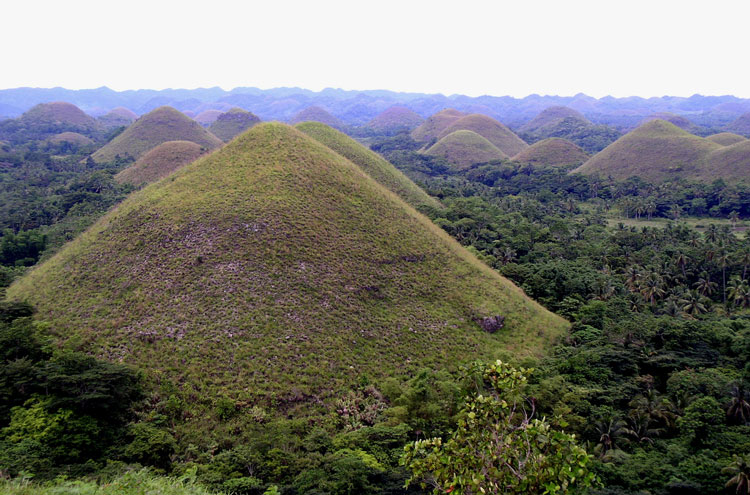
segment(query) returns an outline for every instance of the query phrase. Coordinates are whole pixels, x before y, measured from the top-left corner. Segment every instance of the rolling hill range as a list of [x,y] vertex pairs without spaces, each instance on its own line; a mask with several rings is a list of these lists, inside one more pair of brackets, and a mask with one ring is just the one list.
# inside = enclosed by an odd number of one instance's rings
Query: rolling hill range
[[320,122],[337,129],[343,128],[344,123],[340,120],[321,107],[317,106],[311,106],[295,114],[290,121],[293,124],[310,121]]
[[386,188],[398,195],[405,201],[416,208],[424,207],[441,208],[440,202],[426,193],[399,170],[379,155],[348,136],[324,124],[317,122],[298,123],[295,127],[309,136],[330,148],[360,167],[370,176]]
[[112,161],[118,156],[122,158],[129,157],[137,160],[148,151],[165,142],[172,141],[190,141],[209,149],[213,149],[222,145],[222,141],[213,135],[196,122],[178,111],[170,107],[159,107],[140,118],[110,142],[92,155],[95,162],[104,163]]
[[438,135],[438,139],[441,139],[456,131],[465,130],[474,132],[485,138],[507,156],[513,156],[528,148],[527,144],[509,129],[501,123],[485,115],[479,114],[470,114],[457,119],[444,129]]
[[167,176],[176,170],[189,163],[206,153],[208,149],[189,141],[168,141],[157,146],[146,153],[134,163],[117,174],[114,179],[120,183],[129,183],[137,186],[153,182]]
[[122,107],[117,107],[98,118],[100,123],[107,128],[111,128],[130,125],[138,118],[137,114],[126,108]]
[[[40,318],[50,322],[58,340],[108,359],[136,364],[156,379],[169,380],[187,394],[209,398],[188,403],[191,424],[209,425],[216,421],[212,398],[226,396],[245,409],[257,404],[289,415],[333,399],[363,374],[377,380],[426,367],[451,368],[470,359],[537,354],[564,332],[569,324],[526,297],[521,290],[482,263],[431,222],[339,154],[301,132],[281,123],[261,123],[219,150],[182,168],[169,180],[159,181],[133,194],[83,234],[9,288],[7,298],[36,304]],[[490,333],[494,316],[505,316],[505,327]]]
[[706,138],[707,139],[723,146],[727,146],[735,144],[744,141],[746,138],[736,134],[728,132],[723,132],[717,134],[711,135]]
[[407,129],[411,130],[417,127],[423,123],[425,119],[407,107],[401,106],[392,106],[379,114],[368,123],[366,127],[381,131],[390,131]]
[[436,143],[423,152],[427,155],[444,158],[447,161],[457,170],[463,170],[469,168],[473,165],[486,162],[508,158],[509,157],[484,137],[472,131],[466,130],[457,130],[441,139]]
[[661,120],[655,120],[646,123],[627,134],[572,172],[594,174],[620,179],[636,176],[653,181],[661,181],[673,178],[680,178],[704,181],[711,181],[720,178],[744,181],[750,179],[750,148],[746,145],[749,141],[744,141],[728,146],[724,146],[713,141],[693,135],[668,122]]
[[427,119],[418,127],[412,131],[411,135],[414,140],[421,143],[427,143],[438,139],[438,135],[446,128],[454,122],[467,114],[451,108],[447,108],[431,116]]
[[221,114],[209,127],[209,131],[224,142],[228,142],[236,136],[260,122],[259,118],[250,112],[235,107]]
[[532,145],[523,151],[512,157],[512,160],[521,163],[526,163],[539,166],[566,166],[579,165],[586,161],[589,157],[580,147],[569,141],[561,138],[547,138]]
[[518,133],[526,142],[533,143],[549,138],[562,138],[572,142],[589,153],[596,153],[604,148],[621,136],[620,132],[613,128],[603,125],[595,125],[576,110],[562,106],[553,106],[544,110],[533,119],[519,128]]
[[742,135],[746,137],[750,137],[750,113],[745,113],[729,124],[726,128],[727,131]]

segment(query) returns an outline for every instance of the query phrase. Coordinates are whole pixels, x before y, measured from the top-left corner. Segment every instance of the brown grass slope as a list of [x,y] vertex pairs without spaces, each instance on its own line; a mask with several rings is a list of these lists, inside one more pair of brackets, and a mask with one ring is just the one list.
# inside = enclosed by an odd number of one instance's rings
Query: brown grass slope
[[337,118],[321,107],[317,106],[312,106],[302,110],[293,116],[290,122],[293,124],[310,121],[320,122],[337,129],[341,129],[344,125],[342,121]]
[[434,139],[438,139],[438,135],[446,128],[454,122],[467,114],[451,108],[441,111],[431,116],[423,123],[418,127],[412,131],[411,136],[416,142],[426,143]]
[[702,166],[709,153],[722,146],[689,133],[664,120],[653,120],[640,126],[616,141],[573,171],[574,173],[595,174],[621,179],[637,176],[647,180],[660,181],[676,177],[689,178],[706,178]]
[[571,119],[579,122],[584,125],[593,125],[583,114],[571,108],[563,106],[551,106],[542,111],[538,115],[518,129],[519,132],[530,133],[544,133],[546,129],[557,126],[560,122],[566,119]]
[[706,158],[702,173],[699,178],[705,181],[712,181],[718,178],[729,180],[744,182],[750,182],[750,140],[743,140],[743,141],[723,147],[712,152]]
[[526,163],[539,166],[566,166],[579,165],[585,162],[589,157],[579,146],[567,140],[560,138],[547,138],[532,145],[512,158],[512,160],[521,163]]
[[394,166],[372,150],[367,148],[345,134],[319,122],[306,122],[295,125],[295,127],[309,136],[335,151],[361,168],[371,177],[414,207],[426,207],[439,208],[443,207],[438,200],[430,196]]
[[[363,373],[376,380],[425,367],[452,368],[468,360],[539,354],[567,330],[567,323],[525,296],[522,291],[485,265],[427,219],[343,157],[299,131],[278,122],[257,125],[221,149],[184,167],[178,172],[133,194],[87,231],[8,288],[8,299],[33,302],[41,318],[51,323],[58,340],[108,359],[136,364],[150,374],[177,384],[185,393],[207,398],[190,405],[197,421],[216,421],[211,401],[222,394],[246,406],[291,407],[333,398]],[[505,327],[494,334],[485,333],[475,319],[492,315],[506,315]]]
[[227,142],[248,129],[260,122],[259,118],[251,112],[235,107],[219,116],[209,127],[209,131],[223,141]]
[[73,132],[64,132],[55,135],[50,138],[49,141],[56,144],[65,142],[77,145],[89,145],[94,143],[93,140],[81,134]]
[[137,114],[124,107],[118,107],[113,109],[98,119],[101,124],[108,128],[111,128],[130,125],[138,118]]
[[424,152],[425,154],[444,158],[457,169],[461,170],[469,168],[473,165],[486,162],[508,158],[509,157],[488,140],[482,136],[472,131],[466,130],[458,130],[444,137]]
[[739,117],[733,122],[726,126],[726,130],[746,137],[750,137],[750,113],[745,113]]
[[208,152],[208,149],[189,141],[170,141],[161,144],[149,151],[133,164],[123,170],[115,176],[115,180],[120,183],[129,183],[137,186],[157,181]]
[[214,109],[209,109],[201,112],[194,117],[194,120],[204,126],[208,126],[217,120],[220,115],[222,115],[223,111]]
[[366,126],[373,129],[383,131],[397,129],[414,129],[423,123],[425,119],[412,110],[406,107],[397,105],[389,108],[382,112],[370,121]]
[[716,134],[707,137],[707,139],[723,146],[729,146],[746,140],[746,138],[736,134],[728,132],[724,132]]
[[165,106],[156,109],[144,115],[106,145],[94,153],[92,157],[96,162],[103,163],[112,161],[117,156],[137,159],[160,144],[170,141],[190,141],[212,150],[222,145],[222,141],[213,135],[196,122],[173,108]]
[[437,136],[439,140],[454,132],[460,130],[466,130],[475,132],[489,141],[507,156],[513,156],[528,148],[528,144],[521,139],[503,124],[492,118],[481,114],[470,114],[455,121],[447,127]]
[[95,119],[85,113],[76,106],[70,103],[64,102],[53,102],[39,104],[33,107],[23,114],[19,119],[23,123],[28,126],[64,126],[89,131],[97,130],[98,125]]
[[680,128],[689,132],[695,129],[695,124],[685,117],[669,112],[659,112],[643,119],[639,125],[641,125],[654,120],[664,120],[671,123]]

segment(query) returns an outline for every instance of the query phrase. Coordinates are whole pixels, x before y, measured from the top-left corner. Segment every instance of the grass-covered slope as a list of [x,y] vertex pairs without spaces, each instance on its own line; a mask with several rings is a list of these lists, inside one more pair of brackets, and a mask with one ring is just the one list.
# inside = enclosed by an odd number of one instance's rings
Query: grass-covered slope
[[485,115],[479,114],[470,114],[455,121],[438,134],[439,140],[456,131],[462,130],[466,130],[474,132],[485,138],[507,156],[513,156],[528,148],[528,144],[521,139],[503,124]]
[[691,134],[664,120],[653,120],[642,125],[619,139],[573,171],[574,173],[595,174],[621,179],[637,176],[647,180],[660,181],[676,177],[689,178],[705,177],[703,169],[704,162],[709,153],[723,146]]
[[542,111],[530,121],[519,128],[519,132],[534,134],[551,134],[555,128],[560,125],[562,121],[566,120],[587,126],[594,125],[579,112],[571,108],[563,106],[551,106]]
[[130,125],[138,118],[137,114],[124,107],[118,107],[113,109],[98,119],[101,124],[108,128],[111,128]]
[[209,131],[220,139],[225,142],[229,141],[246,130],[260,122],[259,118],[251,112],[235,107],[226,112],[222,113],[209,127]]
[[302,110],[293,116],[290,122],[293,124],[310,121],[320,122],[340,130],[344,125],[342,121],[337,118],[321,107],[317,106],[312,106]]
[[421,143],[426,143],[438,139],[438,135],[447,127],[457,120],[466,115],[466,114],[457,110],[449,108],[441,111],[431,116],[427,119],[418,127],[412,131],[411,135],[414,140]]
[[739,117],[734,121],[727,126],[726,130],[746,137],[750,137],[750,113],[745,113]]
[[542,166],[566,166],[579,165],[586,161],[589,157],[579,146],[567,140],[560,138],[548,138],[532,145],[512,158],[516,162]]
[[222,113],[225,113],[220,110],[213,109],[209,109],[201,112],[194,117],[194,120],[204,126],[208,126],[215,122]]
[[123,170],[114,177],[120,183],[127,183],[135,185],[139,185],[154,182],[170,174],[181,167],[195,160],[209,150],[191,141],[170,141],[161,144],[146,153],[133,164]]
[[723,132],[708,136],[707,139],[723,146],[729,146],[746,140],[746,138],[736,134],[728,132]]
[[40,103],[30,109],[18,118],[18,122],[25,127],[43,130],[47,130],[51,133],[57,133],[66,131],[77,132],[85,134],[97,131],[100,127],[96,120],[71,103],[63,102]]
[[396,105],[389,108],[382,112],[370,121],[367,126],[373,129],[381,131],[386,131],[400,129],[414,129],[423,123],[424,119],[418,114],[412,110],[406,107]]
[[85,145],[89,145],[94,143],[94,141],[88,137],[78,133],[69,131],[67,132],[59,133],[49,138],[49,141],[56,144],[61,143],[68,143],[81,146]]
[[[537,354],[567,329],[567,323],[525,296],[521,290],[477,259],[450,236],[342,156],[298,130],[277,122],[257,125],[221,149],[186,166],[168,178],[137,191],[87,231],[7,289],[9,300],[27,300],[37,306],[40,318],[51,322],[58,340],[106,358],[136,364],[153,376],[177,384],[183,391],[209,402],[223,394],[239,404],[286,408],[327,399],[365,374],[375,380],[424,367],[451,368],[470,359]],[[493,334],[483,331],[477,319],[496,315],[506,316],[505,327]]]
[[440,203],[434,198],[430,196],[393,165],[376,153],[339,131],[319,122],[306,122],[295,125],[295,127],[309,136],[330,148],[360,167],[369,175],[386,188],[400,196],[403,200],[415,207],[427,206],[437,208],[441,207]]
[[712,152],[707,156],[700,179],[709,182],[719,178],[727,180],[741,181],[746,182],[750,181],[750,140],[744,140],[734,144],[725,146]]
[[170,141],[190,141],[207,148],[213,149],[222,145],[222,141],[213,135],[196,122],[173,108],[165,106],[156,109],[141,117],[109,143],[94,153],[92,157],[96,162],[103,163],[113,161],[118,154],[121,158],[130,157],[137,159],[147,152],[160,144]]
[[695,130],[697,126],[687,118],[670,112],[660,112],[649,116],[642,120],[640,124],[641,125],[654,120],[663,120],[669,122],[678,127],[689,132],[691,132]]
[[466,130],[458,130],[444,137],[424,152],[425,154],[444,158],[458,170],[466,169],[475,164],[488,162],[494,160],[508,158],[509,157],[484,137],[472,131]]

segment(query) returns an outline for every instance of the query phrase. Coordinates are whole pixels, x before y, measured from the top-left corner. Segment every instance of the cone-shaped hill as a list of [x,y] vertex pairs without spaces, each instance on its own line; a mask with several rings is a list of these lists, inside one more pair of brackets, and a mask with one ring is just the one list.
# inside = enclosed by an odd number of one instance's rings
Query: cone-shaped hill
[[31,108],[18,119],[21,124],[26,127],[44,130],[52,134],[68,131],[85,134],[93,132],[99,129],[99,125],[95,119],[85,113],[75,105],[65,102],[52,102],[39,104]]
[[138,119],[137,114],[124,107],[118,107],[113,109],[98,119],[101,124],[108,128],[113,128],[123,126],[128,126]]
[[425,143],[438,139],[438,135],[447,127],[457,120],[466,115],[466,114],[457,110],[449,108],[441,111],[431,116],[417,128],[412,131],[411,135],[414,140],[421,143]]
[[687,118],[670,112],[659,112],[643,119],[639,125],[655,120],[663,120],[671,123],[680,128],[689,132],[695,130],[697,126]]
[[723,132],[717,134],[711,135],[706,138],[707,139],[723,146],[729,146],[746,140],[747,139],[737,134],[732,133],[728,132]]
[[196,122],[173,108],[164,106],[156,109],[141,117],[110,142],[92,155],[93,160],[100,163],[113,161],[117,156],[138,159],[147,152],[160,144],[170,141],[190,141],[209,149],[213,149],[222,145],[222,141],[213,135]]
[[194,120],[204,126],[208,126],[215,122],[218,118],[223,113],[221,110],[213,109],[209,109],[201,112],[194,117]]
[[209,131],[220,139],[225,142],[229,141],[246,130],[260,122],[259,118],[251,112],[235,107],[220,115],[209,127]]
[[[105,358],[133,363],[192,394],[210,399],[223,395],[239,403],[285,409],[331,400],[362,373],[376,380],[425,367],[450,368],[468,360],[534,354],[566,331],[567,323],[525,296],[521,290],[482,263],[434,224],[340,155],[296,129],[280,123],[265,123],[255,126],[219,150],[188,165],[170,177],[134,193],[84,233],[7,289],[9,300],[28,300],[57,331],[57,338]],[[196,420],[215,422],[213,408],[189,404]],[[490,334],[494,316],[505,316],[504,327]]]
[[293,116],[290,122],[293,124],[310,121],[320,122],[332,127],[339,129],[343,128],[344,126],[343,122],[321,107],[317,106],[312,106],[302,110]]
[[370,121],[367,126],[373,129],[381,131],[388,131],[404,129],[414,129],[423,123],[424,119],[418,114],[412,110],[406,107],[397,105],[389,108],[382,112]]
[[66,143],[78,146],[84,146],[93,144],[95,142],[93,140],[81,134],[73,132],[65,132],[54,135],[48,141],[55,144]]
[[469,168],[473,165],[486,162],[508,158],[509,157],[484,137],[472,131],[466,130],[458,130],[444,137],[424,152],[426,154],[432,156],[441,157],[445,159],[458,170],[463,170]]
[[745,113],[739,117],[734,121],[727,126],[726,130],[743,136],[750,137],[750,113]]
[[154,182],[170,174],[181,167],[195,160],[208,151],[208,149],[190,141],[170,141],[161,144],[146,153],[133,164],[123,170],[114,177],[117,182],[138,185]]
[[560,138],[548,138],[534,144],[512,158],[512,160],[521,163],[526,163],[539,166],[566,166],[579,165],[586,161],[589,157],[579,146],[567,140]]
[[367,174],[389,190],[395,193],[408,203],[417,208],[425,206],[436,208],[441,208],[440,203],[434,198],[430,196],[394,166],[379,155],[341,132],[319,122],[306,122],[295,125],[295,127],[309,136],[335,151],[363,169]]
[[744,182],[750,182],[750,140],[746,139],[732,145],[724,146],[710,153],[706,158],[704,167],[699,179],[709,182],[719,178]]
[[517,130],[524,133],[546,135],[551,133],[565,121],[569,124],[574,123],[586,126],[594,125],[579,112],[571,108],[563,106],[551,106],[542,111],[538,115]]
[[437,136],[439,140],[454,132],[460,130],[466,130],[474,132],[485,138],[506,155],[513,156],[528,148],[528,145],[503,124],[485,115],[479,114],[470,114],[455,121],[447,127]]

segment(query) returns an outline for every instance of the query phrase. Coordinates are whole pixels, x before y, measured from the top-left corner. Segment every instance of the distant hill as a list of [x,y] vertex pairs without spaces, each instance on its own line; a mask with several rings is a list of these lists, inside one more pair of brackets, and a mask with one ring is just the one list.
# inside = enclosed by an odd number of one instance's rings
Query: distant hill
[[93,135],[102,129],[96,120],[74,105],[64,102],[40,103],[17,118],[7,122],[10,133],[17,133],[35,139],[64,132],[74,132],[89,136]]
[[706,158],[703,172],[699,178],[707,182],[720,178],[745,182],[750,182],[750,140],[746,140],[730,145],[724,146],[710,153]]
[[293,116],[290,122],[293,124],[310,121],[320,122],[337,129],[343,128],[344,123],[324,109],[318,106],[313,106],[304,109]]
[[489,141],[507,156],[513,156],[528,148],[528,144],[521,139],[503,124],[485,115],[479,114],[470,114],[457,119],[439,133],[438,139],[441,139],[454,132],[460,130],[466,130],[475,132]]
[[426,154],[432,156],[441,157],[445,159],[457,169],[461,170],[469,168],[473,165],[486,162],[508,158],[508,156],[484,137],[472,131],[466,130],[458,130],[444,137],[424,152]]
[[115,176],[115,180],[120,183],[129,183],[137,186],[157,181],[208,152],[208,149],[190,141],[170,141],[161,144],[147,152],[133,164],[123,170]]
[[706,138],[707,139],[721,145],[726,146],[732,145],[745,140],[746,138],[736,134],[728,132],[723,132],[717,134],[711,135]]
[[512,157],[512,160],[521,163],[526,163],[539,166],[566,166],[579,165],[585,162],[589,157],[580,147],[569,141],[561,138],[548,138],[534,144],[523,151]]
[[449,108],[441,111],[431,116],[427,119],[418,127],[412,131],[411,135],[414,140],[421,143],[427,143],[433,140],[437,140],[440,133],[451,124],[467,114],[454,109]]
[[406,202],[417,208],[426,206],[436,208],[442,208],[437,200],[426,193],[401,172],[379,155],[348,136],[324,124],[317,122],[298,123],[295,127],[343,156],[360,167],[369,175],[386,188],[400,196]]
[[598,174],[619,179],[635,176],[648,180],[657,181],[680,177],[688,179],[709,180],[719,178],[723,174],[706,167],[711,153],[725,147],[710,140],[693,135],[664,120],[653,120],[642,125],[624,136],[593,157],[573,172],[588,174]]
[[685,117],[668,112],[658,112],[660,113],[653,114],[643,119],[639,125],[655,120],[664,120],[671,123],[680,128],[689,132],[694,133],[698,130],[698,126],[694,123]]
[[246,130],[260,122],[260,119],[252,113],[235,107],[220,115],[209,127],[209,131],[223,141],[227,142]]
[[94,141],[88,137],[78,133],[72,132],[64,132],[55,135],[49,138],[49,142],[57,144],[58,143],[62,143],[64,142],[80,146],[82,146],[94,144]]
[[178,111],[170,107],[159,107],[140,118],[110,142],[92,155],[93,160],[100,163],[110,162],[117,156],[137,159],[147,152],[160,144],[170,141],[190,141],[209,149],[213,149],[221,146],[222,142],[196,122]]
[[131,125],[138,118],[137,114],[126,108],[122,107],[118,107],[113,109],[98,119],[101,124],[108,128],[112,128]]
[[569,324],[525,296],[523,291],[485,265],[443,231],[342,156],[298,130],[280,123],[260,123],[221,149],[186,166],[166,179],[134,193],[87,231],[8,288],[8,299],[27,301],[37,307],[39,318],[53,325],[58,346],[67,343],[101,358],[135,365],[160,383],[171,383],[202,399],[184,403],[191,422],[208,431],[219,421],[213,405],[219,396],[229,398],[239,410],[232,427],[256,420],[248,412],[256,406],[271,416],[299,417],[323,405],[331,407],[354,382],[379,381],[423,369],[455,369],[460,363],[511,356],[518,360],[540,354],[564,334]]
[[205,110],[197,114],[193,119],[204,126],[208,126],[217,120],[220,115],[222,115],[223,111],[214,109],[208,109],[210,110]]
[[381,131],[388,131],[405,129],[410,130],[415,128],[422,124],[425,120],[418,114],[406,107],[400,106],[392,106],[379,114],[367,124],[367,127]]
[[739,117],[727,126],[726,130],[746,137],[750,137],[750,113],[745,113]]
[[531,120],[519,128],[519,132],[533,134],[549,134],[563,122],[567,120],[570,123],[577,123],[584,126],[589,126],[594,125],[583,114],[571,108],[563,106],[551,106],[544,110]]
[[533,119],[519,128],[518,133],[527,143],[534,143],[553,137],[562,138],[572,142],[587,152],[592,154],[600,151],[620,137],[621,133],[615,129],[604,125],[595,125],[574,109],[562,106],[552,106],[544,110]]

